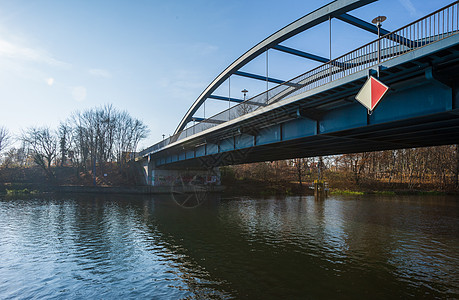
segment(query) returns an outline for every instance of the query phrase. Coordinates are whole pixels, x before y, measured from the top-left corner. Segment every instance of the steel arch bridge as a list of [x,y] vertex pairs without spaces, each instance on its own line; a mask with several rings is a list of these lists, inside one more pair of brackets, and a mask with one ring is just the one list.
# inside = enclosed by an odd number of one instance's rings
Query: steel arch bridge
[[[200,95],[188,110],[172,136],[140,152],[138,158],[144,162],[147,177],[151,177],[151,169],[164,168],[168,169],[209,168],[221,165],[299,157],[458,143],[459,137],[458,87],[459,69],[459,7],[457,1],[398,30],[390,32],[381,27],[352,16],[349,12],[377,0],[336,0],[293,22],[260,42],[237,59],[218,75]],[[375,40],[339,57],[333,59],[285,46],[281,42],[332,19],[337,19],[365,31],[375,34]],[[288,81],[241,71],[243,67],[270,49],[317,62],[322,64]],[[231,76],[243,77],[278,84],[249,99],[239,99],[214,93]],[[390,91],[375,111],[369,113],[354,97],[370,75],[376,76],[390,86]],[[206,101],[223,100],[237,104],[208,118],[197,117],[196,113]]]

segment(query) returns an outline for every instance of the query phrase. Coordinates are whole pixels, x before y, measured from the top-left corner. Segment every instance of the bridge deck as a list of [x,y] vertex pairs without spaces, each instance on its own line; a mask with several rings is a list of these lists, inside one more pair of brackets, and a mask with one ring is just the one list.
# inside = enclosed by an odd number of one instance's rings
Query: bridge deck
[[[311,156],[385,149],[391,149],[435,145],[441,143],[457,143],[458,139],[457,82],[459,51],[459,35],[454,35],[448,38],[392,59],[384,63],[384,67],[380,74],[380,79],[392,88],[386,98],[393,97],[404,90],[416,91],[426,85],[443,85],[438,81],[426,79],[425,71],[434,64],[436,75],[455,90],[450,100],[450,108],[445,107],[441,112],[435,107],[418,103],[411,107],[413,101],[398,102],[398,112],[393,116],[395,107],[386,112],[383,107],[385,100],[373,114],[367,117],[366,109],[355,101],[354,97],[365,81],[371,69],[361,71],[270,105],[170,144],[162,148],[159,152],[172,152],[179,147],[192,149],[201,144],[217,144],[228,138],[249,139],[259,135],[277,123],[279,136],[289,130],[289,122],[303,119],[304,126],[311,128],[311,124],[315,122],[318,128],[312,134],[299,139],[291,139],[286,136],[271,145],[258,145],[257,149],[252,149],[250,155],[244,153],[246,162],[279,159],[295,156]],[[342,115],[359,116],[354,125]],[[339,130],[342,122],[348,123],[349,129]],[[262,153],[268,151],[268,157]],[[424,112],[417,112],[421,107]],[[257,145],[256,140],[251,146]],[[363,116],[368,120],[363,120]]]
[[[391,41],[382,50],[379,60],[370,49],[374,49],[383,39],[368,44],[354,51],[291,80],[289,84],[281,85],[269,91],[266,95],[261,94],[248,101],[265,101],[270,105],[258,106],[254,111],[232,118],[228,113],[227,119],[220,120],[218,115],[211,118],[214,122],[202,122],[197,126],[189,128],[172,138],[157,144],[140,153],[142,157],[152,156],[157,166],[166,165],[170,168],[184,168],[200,166],[210,166],[311,156],[459,143],[458,81],[459,37],[457,30],[444,33],[407,39],[403,28],[396,32],[387,34],[384,39]],[[370,73],[375,74],[377,69],[380,79],[391,89],[372,114],[368,115],[366,109],[354,99]],[[397,39],[403,39],[398,46],[390,43]]]

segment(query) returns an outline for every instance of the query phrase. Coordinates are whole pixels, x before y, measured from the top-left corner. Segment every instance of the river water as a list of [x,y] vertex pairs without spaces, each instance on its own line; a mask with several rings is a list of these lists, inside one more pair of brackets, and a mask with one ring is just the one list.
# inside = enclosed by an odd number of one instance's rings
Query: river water
[[402,298],[459,298],[459,198],[443,196],[333,196],[318,202],[312,197],[262,198],[228,197],[211,194],[199,208],[182,208],[169,196],[140,196],[62,195],[21,198],[0,198],[0,299],[42,298],[65,299],[106,299],[129,298],[162,299],[280,299],[366,298],[377,299]]

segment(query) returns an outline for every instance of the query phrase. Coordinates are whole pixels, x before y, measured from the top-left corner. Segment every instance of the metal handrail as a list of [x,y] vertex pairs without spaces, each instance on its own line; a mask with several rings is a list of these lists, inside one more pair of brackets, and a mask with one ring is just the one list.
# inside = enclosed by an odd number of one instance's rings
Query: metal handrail
[[147,154],[156,152],[169,144],[200,132],[215,126],[222,121],[229,121],[261,107],[252,103],[271,104],[297,95],[344,77],[372,67],[388,60],[458,33],[459,29],[459,1],[455,1],[446,7],[442,8],[395,31],[391,32],[352,51],[319,66],[292,79],[276,86],[206,119],[140,152],[139,157]]

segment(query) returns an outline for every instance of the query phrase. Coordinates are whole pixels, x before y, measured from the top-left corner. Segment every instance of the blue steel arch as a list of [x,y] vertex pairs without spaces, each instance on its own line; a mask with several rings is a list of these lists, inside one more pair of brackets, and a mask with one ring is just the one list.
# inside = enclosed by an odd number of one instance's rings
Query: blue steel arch
[[346,14],[347,12],[366,5],[378,0],[336,0],[306,15],[284,27],[268,37],[243,54],[217,76],[199,96],[188,110],[176,129],[174,135],[183,130],[189,122],[193,120],[193,116],[200,107],[222,83],[232,75],[238,73],[238,70],[270,48],[312,59],[323,59],[300,51],[279,45],[282,42],[321,23],[326,21],[330,18],[336,18],[365,30],[376,33],[377,27],[373,25]]

